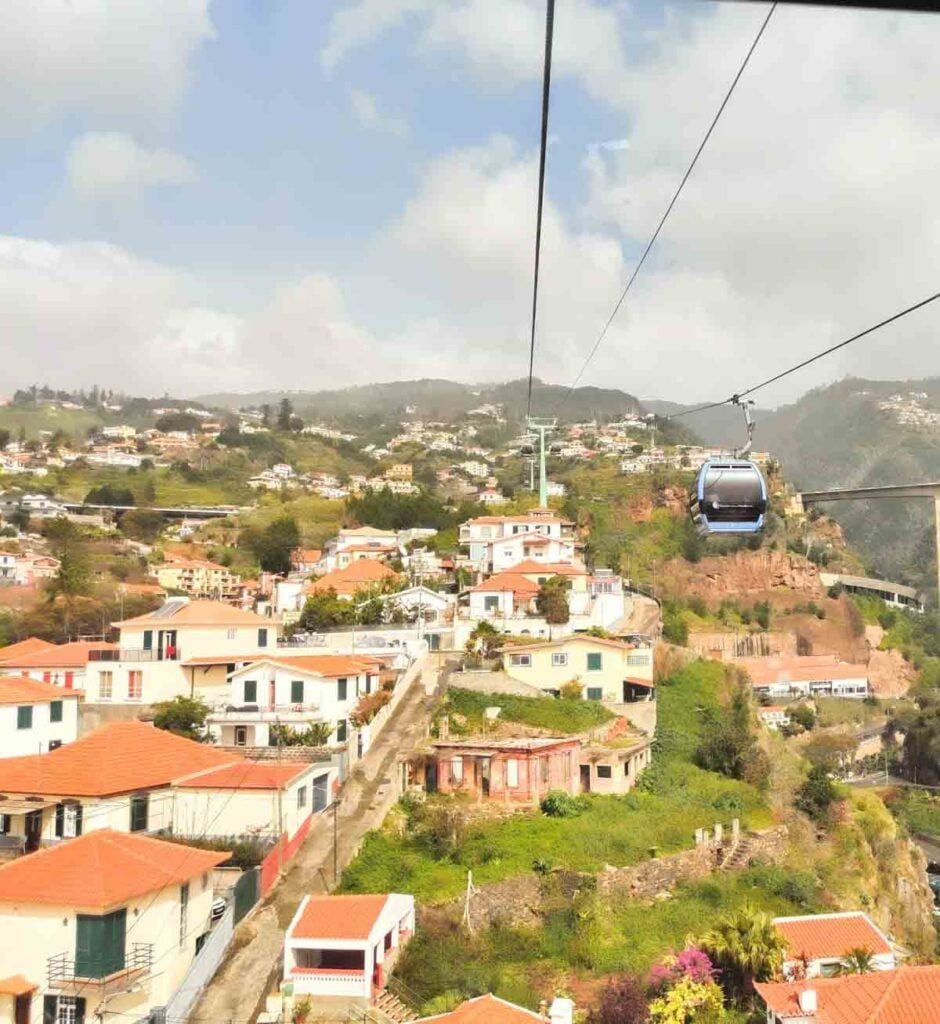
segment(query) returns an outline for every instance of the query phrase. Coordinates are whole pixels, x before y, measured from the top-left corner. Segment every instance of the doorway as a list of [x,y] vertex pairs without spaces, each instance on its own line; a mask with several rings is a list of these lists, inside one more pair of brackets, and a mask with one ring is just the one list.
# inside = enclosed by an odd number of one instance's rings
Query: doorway
[[247,735],[248,731],[247,726],[241,725],[239,726],[235,726],[234,733],[234,745],[243,747],[247,746]]
[[580,772],[580,788],[582,793],[589,793],[591,789],[591,766],[588,764],[583,764],[579,766]]
[[25,816],[25,846],[26,852],[34,852],[39,848],[41,841],[43,818],[43,814],[42,810],[29,811]]
[[14,1019],[15,1024],[30,1024],[30,1014],[32,995],[31,993],[15,996]]

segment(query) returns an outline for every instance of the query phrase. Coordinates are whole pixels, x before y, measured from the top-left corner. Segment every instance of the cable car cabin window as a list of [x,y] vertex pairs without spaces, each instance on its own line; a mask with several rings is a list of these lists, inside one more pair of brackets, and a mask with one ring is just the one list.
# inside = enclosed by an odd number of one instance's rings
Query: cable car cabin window
[[710,522],[725,522],[756,521],[766,510],[766,500],[764,496],[760,474],[756,467],[711,467],[706,474],[704,485],[704,510]]

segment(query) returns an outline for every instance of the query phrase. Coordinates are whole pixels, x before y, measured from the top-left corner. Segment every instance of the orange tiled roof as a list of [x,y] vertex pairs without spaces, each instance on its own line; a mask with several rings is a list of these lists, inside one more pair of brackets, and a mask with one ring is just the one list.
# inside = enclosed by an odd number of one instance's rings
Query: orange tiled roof
[[397,544],[354,544],[342,548],[339,553],[358,553],[365,552],[379,554],[387,554],[399,551]]
[[102,829],[20,858],[0,867],[0,903],[50,904],[69,908],[103,910],[121,905],[137,897],[158,891],[165,886],[183,883],[210,870],[229,858],[226,852],[200,850],[141,835]]
[[852,679],[868,679],[867,665],[841,663],[832,658],[822,658],[815,656],[781,656],[768,658],[745,658],[735,659],[734,664],[746,670],[755,686],[764,686],[775,683],[798,682],[823,682],[831,680]]
[[13,658],[35,653],[42,650],[55,647],[56,645],[52,643],[36,637],[30,637],[23,640],[1,647],[0,648],[0,662],[6,661]]
[[367,895],[354,894],[348,895],[328,895],[316,894],[308,897],[306,905],[300,917],[289,932],[290,937],[295,939],[366,940],[389,898],[389,894]]
[[[937,1024],[940,1001],[940,965],[906,966],[897,969],[835,978],[821,978],[791,983],[757,983],[756,990],[769,1008],[782,1020],[793,1018],[819,1024]],[[799,1006],[799,993],[806,990],[816,991],[818,1008],[814,1015],[803,1014]]]
[[22,676],[0,676],[0,705],[35,703],[47,703],[69,697],[79,697],[79,692],[73,689],[68,689],[48,683],[38,681]]
[[842,958],[852,949],[865,948],[876,954],[891,953],[891,948],[884,936],[864,913],[859,912],[799,916],[774,919],[774,926],[787,942],[789,956],[793,958],[804,956],[811,960],[815,959]]
[[241,756],[183,738],[142,722],[111,723],[75,741],[48,753],[0,759],[0,792],[64,796],[102,796],[162,786],[208,769],[243,761]]
[[21,975],[14,975],[12,976],[0,979],[0,995],[17,996],[26,995],[36,990],[39,986],[29,981]]
[[247,761],[213,769],[178,783],[180,788],[234,790],[238,789],[257,790],[269,790],[282,789],[310,767],[307,763],[280,764],[267,762]]
[[391,568],[382,562],[375,559],[362,559],[351,563],[344,568],[328,573],[305,588],[305,593],[315,593],[334,589],[338,593],[351,593],[365,584],[380,582],[398,576]]
[[335,678],[365,673],[374,673],[383,667],[379,660],[367,657],[340,655],[314,655],[280,656],[263,659],[282,666],[328,678]]
[[418,1019],[415,1024],[473,1024],[529,1024],[533,1021],[544,1021],[543,1016],[498,998],[490,993],[464,1002],[453,1011],[446,1013]]
[[191,600],[180,604],[174,614],[163,617],[159,616],[162,609],[113,624],[118,627],[135,626],[150,626],[176,628],[181,625],[204,626],[275,626],[273,620],[232,606],[222,602],[207,600]]
[[503,592],[510,591],[517,594],[537,594],[540,588],[538,584],[525,576],[512,572],[503,572],[492,576],[488,579],[470,589],[471,592],[479,593],[494,592]]
[[311,563],[318,562],[322,555],[322,550],[314,548],[305,549],[299,548],[292,553],[292,560],[296,562]]
[[4,668],[83,668],[88,664],[90,650],[117,649],[117,645],[104,642],[74,641],[68,643],[38,648],[20,655],[7,658],[3,657],[3,649],[0,649],[0,665]]

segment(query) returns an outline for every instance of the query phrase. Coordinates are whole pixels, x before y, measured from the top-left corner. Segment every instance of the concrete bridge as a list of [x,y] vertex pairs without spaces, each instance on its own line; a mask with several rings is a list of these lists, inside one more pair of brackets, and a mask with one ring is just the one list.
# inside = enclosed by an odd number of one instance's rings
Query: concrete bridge
[[795,496],[795,505],[800,510],[808,503],[854,500],[873,500],[889,498],[914,499],[931,499],[934,503],[935,516],[936,560],[935,566],[937,575],[938,591],[940,593],[940,481],[915,484],[882,486],[821,491],[805,491]]
[[229,517],[248,510],[234,506],[207,506],[158,507],[94,504],[79,502],[62,502],[61,505],[69,511],[80,514],[85,513],[98,513],[108,511],[115,513],[131,511],[153,511],[169,518],[184,519],[208,519]]

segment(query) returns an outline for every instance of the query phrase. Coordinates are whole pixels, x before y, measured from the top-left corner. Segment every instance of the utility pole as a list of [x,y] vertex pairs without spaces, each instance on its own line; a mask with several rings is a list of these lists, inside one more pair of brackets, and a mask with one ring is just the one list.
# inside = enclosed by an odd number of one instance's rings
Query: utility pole
[[279,720],[279,716],[275,713],[274,720],[276,738],[277,764],[279,769],[276,790],[276,803],[278,830],[277,842],[278,856],[278,879],[283,874],[283,839],[284,835],[283,804],[280,769],[282,760],[282,738]]

